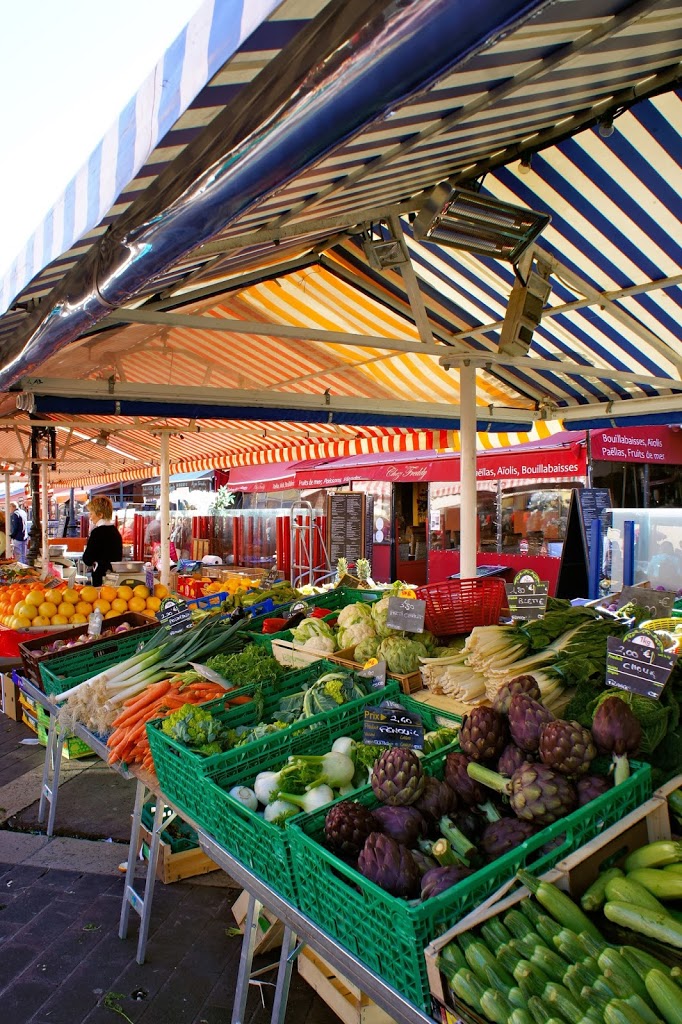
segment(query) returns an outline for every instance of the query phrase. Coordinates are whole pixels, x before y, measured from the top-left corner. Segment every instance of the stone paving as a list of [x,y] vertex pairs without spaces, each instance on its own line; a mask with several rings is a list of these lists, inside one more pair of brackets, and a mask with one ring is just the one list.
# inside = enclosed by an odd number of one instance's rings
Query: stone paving
[[[44,748],[20,743],[34,736],[25,726],[0,715],[0,1012],[6,1024],[115,1024],[122,1021],[146,1024],[229,1024],[241,944],[230,909],[239,892],[221,870],[193,880],[155,887],[146,964],[135,963],[138,915],[131,911],[128,939],[121,941],[117,935],[124,881],[118,866],[127,855],[127,845],[119,840],[128,833],[134,794],[132,783],[122,780],[97,760],[63,762],[55,836],[49,840],[36,820]],[[286,1020],[292,1024],[332,1024],[339,1019],[294,971]],[[244,1024],[265,1024],[271,1014],[273,970],[251,986]],[[273,963],[273,953],[254,960],[254,969]]]

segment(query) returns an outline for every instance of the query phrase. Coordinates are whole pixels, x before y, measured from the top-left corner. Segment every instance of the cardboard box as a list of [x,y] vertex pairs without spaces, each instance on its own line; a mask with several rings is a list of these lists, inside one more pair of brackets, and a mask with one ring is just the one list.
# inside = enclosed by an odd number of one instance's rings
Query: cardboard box
[[21,721],[20,689],[14,682],[9,673],[1,673],[2,685],[2,711],[6,716],[15,721]]
[[[263,907],[259,915],[254,954],[260,955],[281,947],[284,930],[284,926],[272,912]],[[232,906],[232,910],[235,920],[243,934],[248,910],[249,893],[243,891]]]

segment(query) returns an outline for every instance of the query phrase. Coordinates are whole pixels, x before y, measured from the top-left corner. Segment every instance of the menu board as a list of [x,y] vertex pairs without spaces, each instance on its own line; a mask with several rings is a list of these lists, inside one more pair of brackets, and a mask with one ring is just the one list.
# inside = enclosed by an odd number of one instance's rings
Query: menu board
[[606,510],[613,507],[611,494],[608,488],[584,488],[573,490],[569,507],[565,538],[562,550],[561,561],[556,590],[556,596],[562,598],[588,597],[589,582],[588,573],[592,535],[592,523],[602,517]]
[[333,567],[341,557],[346,558],[349,563],[354,564],[360,558],[365,557],[366,515],[366,505],[365,494],[358,492],[338,492],[327,497],[328,548],[330,563]]
[[582,526],[584,533],[587,552],[589,557],[591,538],[591,526],[594,521],[601,518],[605,512],[614,506],[609,488],[583,488],[576,491],[580,509]]

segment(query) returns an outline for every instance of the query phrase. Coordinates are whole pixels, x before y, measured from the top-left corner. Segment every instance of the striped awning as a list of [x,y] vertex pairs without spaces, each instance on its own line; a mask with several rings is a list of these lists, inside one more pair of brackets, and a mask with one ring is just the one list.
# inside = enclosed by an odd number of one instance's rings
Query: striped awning
[[[150,138],[158,144],[146,159],[140,142],[128,162],[129,184],[103,189],[88,174],[3,287],[8,310],[0,319],[0,387],[20,382],[25,412],[17,414],[15,394],[0,395],[0,419],[10,458],[26,461],[26,410],[60,428],[64,479],[134,478],[155,475],[160,431],[170,431],[172,472],[418,447],[457,447],[460,359],[475,360],[480,431],[502,444],[562,427],[587,427],[602,417],[682,422],[680,191],[682,0],[485,1],[466,7],[452,0],[331,4],[321,0],[285,0],[280,4],[216,0],[197,15],[206,85],[172,89],[194,62],[185,44]],[[551,215],[536,250],[553,286],[527,357],[499,359],[499,335],[515,273],[508,265],[414,239],[410,225],[430,189],[444,179]],[[416,279],[396,268],[376,270],[366,243],[402,233]],[[69,220],[57,260],[44,238]],[[144,103],[136,104],[130,138],[142,134]]]

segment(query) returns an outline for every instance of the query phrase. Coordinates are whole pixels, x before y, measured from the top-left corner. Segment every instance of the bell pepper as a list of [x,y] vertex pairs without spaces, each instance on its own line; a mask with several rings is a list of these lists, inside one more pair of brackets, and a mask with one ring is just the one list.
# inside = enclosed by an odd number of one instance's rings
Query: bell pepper
[[326,615],[331,614],[331,610],[326,608],[320,607],[316,607],[310,612],[309,617],[322,618]]
[[277,617],[272,617],[263,620],[262,629],[262,634],[270,634],[282,631],[288,629],[288,619]]

